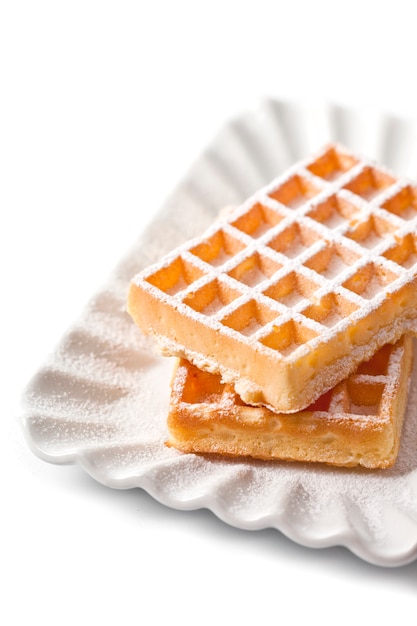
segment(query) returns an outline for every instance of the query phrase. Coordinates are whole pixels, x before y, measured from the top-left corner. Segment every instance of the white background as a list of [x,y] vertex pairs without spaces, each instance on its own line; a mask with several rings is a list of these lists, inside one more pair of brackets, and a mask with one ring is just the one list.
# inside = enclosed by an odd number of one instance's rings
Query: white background
[[275,531],[243,532],[224,525],[208,512],[179,512],[165,508],[140,491],[115,491],[98,484],[76,467],[47,465],[28,450],[17,422],[19,398],[22,388],[84,305],[220,126],[228,119],[253,106],[263,97],[311,99],[377,109],[409,118],[417,116],[415,21],[410,0],[393,2],[300,0],[243,2],[134,1],[5,1],[0,4],[0,108],[1,294],[1,393],[0,459],[2,500],[0,565],[3,575],[0,621],[5,624],[59,624],[280,623],[346,624],[351,623],[415,623],[417,600],[417,563],[393,569],[370,566],[341,548],[314,550],[295,545]]

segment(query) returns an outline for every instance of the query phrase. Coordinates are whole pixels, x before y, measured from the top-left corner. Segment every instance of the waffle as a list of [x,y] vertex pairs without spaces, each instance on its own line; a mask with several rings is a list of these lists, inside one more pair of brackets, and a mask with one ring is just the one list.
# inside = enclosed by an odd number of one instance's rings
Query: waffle
[[406,179],[399,179],[383,168],[336,145],[329,145],[317,154],[296,165],[242,205],[218,220],[202,235],[177,248],[159,262],[139,273],[131,282],[128,300],[128,311],[143,332],[155,336],[161,353],[185,358],[201,369],[220,374],[225,382],[232,384],[245,403],[266,406],[277,412],[295,412],[303,409],[354,371],[360,362],[369,359],[384,343],[394,343],[406,332],[417,334],[417,189]]
[[184,452],[224,454],[234,456],[246,456],[269,460],[316,461],[341,466],[363,466],[367,468],[383,468],[391,466],[397,457],[412,358],[412,337],[406,335],[394,345],[388,344],[379,350],[368,362],[361,364],[354,374],[324,395],[306,410],[292,414],[276,414],[265,408],[245,405],[230,384],[222,384],[219,375],[203,372],[185,360],[179,361],[173,378],[168,423],[170,437],[168,444]]

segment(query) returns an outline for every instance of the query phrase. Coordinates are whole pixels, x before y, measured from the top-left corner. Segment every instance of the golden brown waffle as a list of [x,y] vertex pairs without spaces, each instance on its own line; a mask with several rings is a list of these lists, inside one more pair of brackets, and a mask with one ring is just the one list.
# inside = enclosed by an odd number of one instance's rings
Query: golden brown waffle
[[201,369],[221,374],[225,381],[233,384],[245,403],[265,405],[276,411],[293,412],[303,409],[354,371],[360,362],[370,358],[384,343],[397,341],[404,332],[417,333],[417,188],[405,179],[399,180],[386,170],[333,144],[319,154],[298,164],[235,210],[218,220],[200,237],[188,242],[136,276],[131,283],[127,309],[142,330],[155,336],[163,353],[186,358]]
[[304,411],[292,414],[276,414],[263,407],[253,407],[244,404],[231,385],[222,384],[219,376],[201,371],[184,359],[179,362],[173,378],[168,424],[170,437],[168,444],[184,452],[224,454],[234,456],[248,456],[268,460],[316,461],[341,466],[363,466],[369,468],[384,468],[392,465],[397,456],[404,413],[412,358],[412,338],[405,335],[396,345],[388,344],[378,351],[370,361],[361,365],[354,374],[321,397],[316,403]]

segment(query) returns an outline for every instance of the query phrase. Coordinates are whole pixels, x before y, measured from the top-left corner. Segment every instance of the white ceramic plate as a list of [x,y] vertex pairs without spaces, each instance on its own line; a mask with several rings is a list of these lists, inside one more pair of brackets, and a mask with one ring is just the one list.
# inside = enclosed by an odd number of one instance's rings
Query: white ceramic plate
[[143,488],[164,504],[183,509],[207,507],[227,523],[246,529],[274,527],[301,544],[318,547],[344,545],[365,560],[382,565],[402,565],[417,556],[417,368],[413,375],[401,450],[395,468],[381,472],[335,469],[317,465],[229,461],[182,454],[165,446],[171,360],[155,356],[149,344],[124,311],[129,279],[141,268],[206,226],[223,206],[237,204],[296,160],[320,148],[322,144],[332,139],[381,162],[400,174],[417,177],[417,128],[414,124],[370,111],[353,111],[337,106],[309,106],[270,100],[226,125],[197,162],[126,257],[62,339],[55,353],[33,378],[23,397],[23,421],[31,448],[38,456],[55,463],[75,462],[99,481],[113,488]]

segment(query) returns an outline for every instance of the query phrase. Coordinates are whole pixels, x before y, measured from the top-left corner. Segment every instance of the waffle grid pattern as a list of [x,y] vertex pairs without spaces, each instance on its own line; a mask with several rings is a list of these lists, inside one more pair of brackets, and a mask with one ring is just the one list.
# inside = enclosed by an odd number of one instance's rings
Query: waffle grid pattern
[[386,344],[368,361],[361,364],[355,372],[304,410],[291,415],[277,414],[264,407],[255,407],[244,404],[231,385],[222,383],[220,376],[200,370],[184,359],[180,360],[174,374],[168,418],[169,439],[168,444],[184,452],[221,454],[237,457],[248,456],[261,459],[318,462],[347,467],[360,466],[371,469],[391,467],[397,457],[405,408],[412,355],[412,337],[404,335],[396,344]]
[[[391,419],[393,414],[392,404],[398,392],[399,384],[407,385],[408,381],[403,375],[404,352],[404,341],[411,341],[404,336],[397,344],[386,344],[369,360],[361,364],[356,371],[343,381],[327,392],[303,411],[317,417],[338,420],[357,420],[366,427],[367,420],[380,424]],[[175,411],[175,407],[181,405],[181,409],[197,420],[201,412],[201,405],[206,405],[207,409],[202,415],[221,421],[222,417],[234,414],[244,419],[244,414],[251,424],[254,419],[251,414],[260,415],[258,407],[251,407],[243,403],[230,384],[222,383],[220,376],[202,371],[182,359],[172,383],[171,412]],[[276,417],[267,409],[261,409],[263,417]],[[294,418],[298,414],[294,414],[290,419]],[[244,413],[240,414],[244,406]]]
[[[164,299],[186,316],[198,317],[201,322],[221,333],[233,334],[237,340],[274,352],[274,358],[286,361],[314,348],[322,341],[327,341],[340,330],[354,327],[356,322],[383,304],[387,297],[415,278],[417,271],[417,191],[407,179],[398,180],[387,171],[336,146],[330,146],[315,157],[293,168],[224,219],[216,223],[200,238],[192,240],[135,279],[152,290],[157,299]],[[355,343],[354,332],[349,337]]]
[[200,370],[184,359],[180,360],[174,374],[168,418],[169,445],[184,452],[225,454],[236,457],[249,456],[261,459],[319,462],[348,467],[360,465],[370,469],[391,467],[397,457],[405,407],[412,356],[412,337],[405,335],[395,344],[386,344],[369,361],[362,363],[355,372],[304,410],[290,416],[272,412],[265,407],[246,406],[230,384],[222,384],[220,376]]

